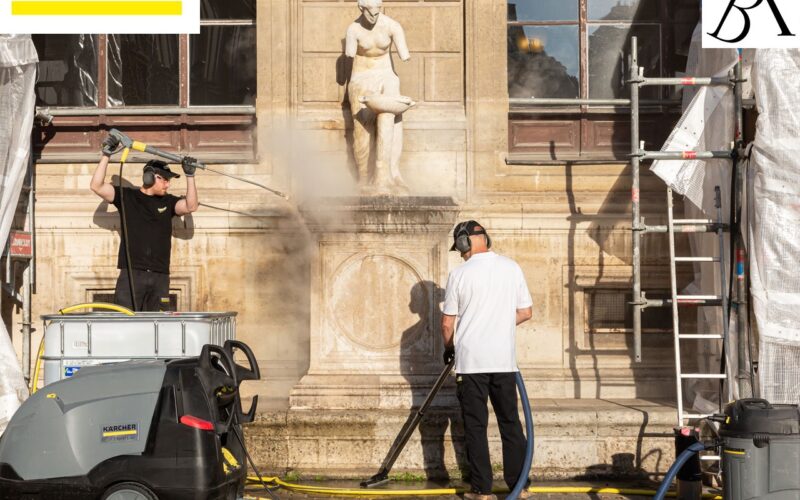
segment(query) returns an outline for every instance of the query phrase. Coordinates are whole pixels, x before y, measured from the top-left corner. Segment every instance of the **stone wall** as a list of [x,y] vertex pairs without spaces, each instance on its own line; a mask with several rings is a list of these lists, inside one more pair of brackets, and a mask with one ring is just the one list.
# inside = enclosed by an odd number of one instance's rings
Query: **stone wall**
[[[598,418],[597,401],[609,399],[670,399],[674,393],[670,336],[649,334],[644,341],[644,363],[633,364],[631,335],[615,332],[596,334],[587,329],[587,295],[596,289],[626,291],[630,280],[629,175],[623,164],[507,165],[506,4],[496,0],[384,1],[385,12],[404,25],[412,58],[408,63],[395,62],[404,93],[420,103],[404,115],[406,134],[401,170],[413,196],[405,199],[366,200],[356,197],[349,145],[352,122],[343,102],[342,45],[346,27],[359,14],[354,0],[275,0],[258,2],[258,165],[218,165],[222,169],[295,194],[290,203],[232,180],[201,172],[197,178],[201,210],[175,222],[172,280],[183,310],[238,310],[238,337],[254,348],[264,375],[260,384],[249,383],[246,394],[260,394],[262,409],[272,411],[252,434],[260,461],[276,468],[355,469],[359,453],[331,462],[343,443],[333,422],[356,416],[383,430],[362,436],[371,463],[378,463],[390,437],[441,367],[437,301],[448,273],[461,260],[449,250],[451,226],[459,219],[476,218],[488,228],[497,251],[517,259],[525,272],[534,300],[534,317],[519,329],[518,357],[531,397],[589,402],[567,407],[574,424],[544,428],[568,442],[566,428],[578,429],[585,450],[605,450],[577,456],[551,443],[553,470],[571,474],[589,463],[610,464],[616,444],[641,454],[641,440],[629,432],[645,430],[648,412],[659,415],[658,433],[666,430],[666,413],[632,410],[627,424],[602,434],[615,417]],[[33,317],[88,299],[91,289],[113,289],[118,235],[117,217],[87,189],[94,165],[38,164],[37,169],[37,282]],[[649,236],[643,250],[646,286],[666,286],[665,240]],[[643,213],[662,214],[663,185],[646,174],[642,184]],[[318,450],[307,457],[297,441]],[[404,465],[413,470],[424,467],[416,458]],[[172,185],[171,192],[183,193],[182,179]],[[661,435],[652,447],[659,450],[668,439]],[[21,345],[16,326],[12,328],[16,347]]]

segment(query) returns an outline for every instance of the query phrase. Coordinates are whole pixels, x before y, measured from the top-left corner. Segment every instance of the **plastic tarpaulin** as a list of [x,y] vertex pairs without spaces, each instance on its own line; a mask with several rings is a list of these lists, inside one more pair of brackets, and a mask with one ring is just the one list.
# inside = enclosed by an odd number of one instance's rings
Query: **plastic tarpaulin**
[[[35,109],[34,89],[36,73],[37,54],[29,35],[0,35],[0,241],[7,241],[29,162],[31,134]],[[0,321],[0,433],[4,430],[10,418],[29,393],[20,366],[4,323]]]
[[748,204],[751,293],[755,322],[759,335],[759,373],[762,397],[774,403],[800,403],[800,107],[800,84],[800,49],[758,49],[755,55],[752,73],[758,116],[748,175]]

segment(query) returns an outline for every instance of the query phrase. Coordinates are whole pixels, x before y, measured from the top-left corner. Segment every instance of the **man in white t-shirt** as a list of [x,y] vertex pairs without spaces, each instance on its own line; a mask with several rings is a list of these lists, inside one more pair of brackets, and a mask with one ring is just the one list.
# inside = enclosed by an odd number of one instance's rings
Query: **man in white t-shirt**
[[[465,499],[488,500],[492,498],[492,472],[487,435],[488,414],[487,399],[491,400],[500,430],[503,448],[504,479],[509,488],[513,489],[520,475],[525,456],[526,443],[518,413],[516,382],[515,326],[532,317],[532,300],[521,268],[515,261],[490,251],[491,241],[485,229],[477,221],[471,220],[457,224],[453,233],[454,243],[451,249],[459,251],[465,262],[450,272],[446,288],[442,321],[442,332],[445,349],[445,363],[449,363],[454,355],[457,378],[457,394],[461,407],[470,475],[471,491],[465,494]],[[518,498],[526,498],[530,496],[526,486]]]

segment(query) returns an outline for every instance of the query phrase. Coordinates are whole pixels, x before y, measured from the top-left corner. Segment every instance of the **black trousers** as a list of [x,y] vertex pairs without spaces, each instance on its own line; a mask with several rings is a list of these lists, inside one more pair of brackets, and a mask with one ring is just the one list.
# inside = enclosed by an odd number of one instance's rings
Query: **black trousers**
[[487,434],[488,420],[487,397],[492,403],[502,439],[504,480],[509,488],[513,488],[519,477],[525,457],[526,443],[518,413],[515,373],[499,373],[457,374],[457,396],[460,403],[465,432],[465,440],[472,492],[483,494],[490,494],[492,490],[492,467],[490,459]]
[[[156,311],[169,310],[169,274],[157,272],[132,269],[136,299],[137,311]],[[127,270],[121,269],[115,288],[115,303],[128,308],[133,309]]]

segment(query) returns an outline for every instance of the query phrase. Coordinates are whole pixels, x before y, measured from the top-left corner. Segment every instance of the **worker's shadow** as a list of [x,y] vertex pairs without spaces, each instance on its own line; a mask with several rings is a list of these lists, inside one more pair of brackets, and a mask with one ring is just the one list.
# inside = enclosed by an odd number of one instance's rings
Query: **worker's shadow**
[[[119,215],[117,209],[112,204],[102,201],[95,210],[93,216],[93,223],[99,227],[119,234],[121,230]],[[192,214],[173,219],[173,236],[178,239],[187,240],[192,239],[194,234],[194,223]],[[123,177],[122,183],[122,187],[127,188],[139,188]],[[119,185],[119,175],[113,175],[111,179],[111,183],[114,187]]]
[[[425,402],[437,378],[444,368],[441,358],[443,349],[440,330],[441,314],[440,305],[444,298],[444,290],[432,281],[420,281],[410,289],[409,310],[419,316],[419,321],[403,332],[401,343],[401,372],[411,387],[412,395],[412,407],[406,423],[412,420]],[[463,428],[455,396],[454,384],[451,376],[434,397],[419,423],[418,432],[422,447],[424,473],[427,480],[448,483],[450,478],[446,465],[445,456],[449,455],[447,447],[453,447],[459,470],[463,472],[467,470],[463,438]],[[450,428],[451,443],[446,443],[445,436]],[[421,353],[422,346],[433,346]]]

